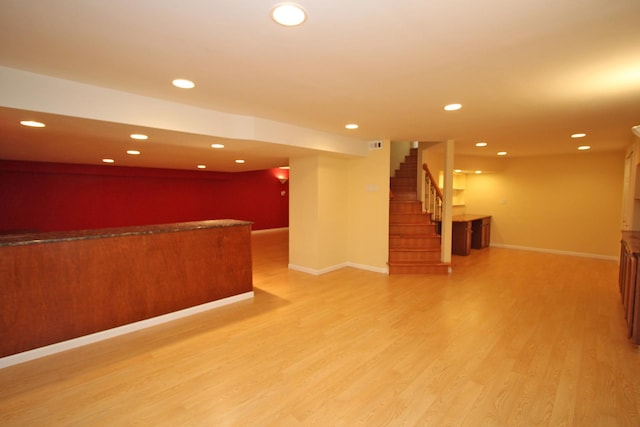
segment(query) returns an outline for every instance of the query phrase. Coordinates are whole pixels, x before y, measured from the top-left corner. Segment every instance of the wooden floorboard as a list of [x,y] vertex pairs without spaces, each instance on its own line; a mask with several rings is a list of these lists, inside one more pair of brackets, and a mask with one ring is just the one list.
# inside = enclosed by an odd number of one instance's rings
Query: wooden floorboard
[[617,262],[499,248],[475,249],[469,257],[453,257],[453,274],[392,276],[348,268],[317,276],[287,269],[287,231],[283,230],[253,234],[253,255],[255,298],[130,334],[0,370],[0,426],[295,426],[299,425],[378,426],[640,426],[640,352],[627,341],[617,282]]

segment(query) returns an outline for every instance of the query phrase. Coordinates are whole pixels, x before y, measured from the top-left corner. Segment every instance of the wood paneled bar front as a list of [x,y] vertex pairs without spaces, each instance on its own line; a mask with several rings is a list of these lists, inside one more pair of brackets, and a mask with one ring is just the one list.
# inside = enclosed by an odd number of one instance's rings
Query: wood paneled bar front
[[186,309],[241,294],[252,293],[251,222],[232,220],[203,221],[107,229],[0,236],[0,358]]

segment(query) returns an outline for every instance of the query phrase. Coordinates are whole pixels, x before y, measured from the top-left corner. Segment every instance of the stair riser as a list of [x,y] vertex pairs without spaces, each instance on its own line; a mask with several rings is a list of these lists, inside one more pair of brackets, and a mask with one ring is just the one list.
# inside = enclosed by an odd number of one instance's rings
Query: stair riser
[[417,158],[410,157],[406,157],[404,161],[400,164],[399,169],[402,170],[410,170],[417,171],[417,167],[418,163],[417,162]]
[[440,236],[434,236],[430,238],[415,238],[393,237],[389,239],[389,249],[438,249],[441,247]]
[[399,192],[392,189],[391,190],[393,194],[393,200],[417,201],[417,192],[415,191],[411,192],[407,191]]
[[415,182],[415,180],[417,176],[417,170],[415,169],[410,169],[406,168],[408,169],[399,169],[394,172],[394,177],[397,178],[413,178]]
[[412,197],[414,201],[416,198],[417,191],[415,186],[395,186],[391,185],[390,190],[394,195],[400,193],[412,193],[413,195]]
[[416,179],[415,177],[395,177],[390,179],[390,185],[393,186],[395,185],[400,186],[412,186],[415,188],[417,184]]
[[389,224],[389,235],[412,235],[416,234],[429,235],[436,235],[436,224],[430,224],[426,225],[422,224],[408,225],[393,224]]
[[440,261],[440,251],[420,251],[416,252],[406,251],[390,251],[389,256],[389,263],[398,262],[421,262]]
[[418,214],[422,214],[422,204],[418,202],[408,203],[404,203],[395,201],[391,201],[390,206],[390,214],[413,213]]
[[389,224],[421,224],[428,225],[432,224],[430,215],[419,213],[391,213],[389,219]]
[[396,189],[396,191],[404,191],[413,192],[417,191],[418,188],[416,183],[396,182],[391,181],[393,182],[390,182],[390,188],[392,189]]

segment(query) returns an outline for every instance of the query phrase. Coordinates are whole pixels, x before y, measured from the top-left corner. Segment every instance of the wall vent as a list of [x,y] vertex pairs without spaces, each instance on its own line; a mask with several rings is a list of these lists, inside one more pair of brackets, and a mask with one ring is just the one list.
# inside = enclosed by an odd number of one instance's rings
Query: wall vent
[[369,142],[369,149],[372,150],[382,149],[382,141],[373,141]]

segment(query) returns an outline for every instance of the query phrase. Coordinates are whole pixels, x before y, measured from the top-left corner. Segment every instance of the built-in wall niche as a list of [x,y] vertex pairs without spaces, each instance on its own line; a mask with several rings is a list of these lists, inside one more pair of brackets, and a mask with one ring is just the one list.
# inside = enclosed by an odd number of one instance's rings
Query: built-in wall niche
[[[459,172],[454,172],[453,177],[453,183],[452,206],[465,206],[464,193],[466,183],[466,174]],[[438,176],[438,187],[442,190],[444,186],[444,171],[439,171]]]

